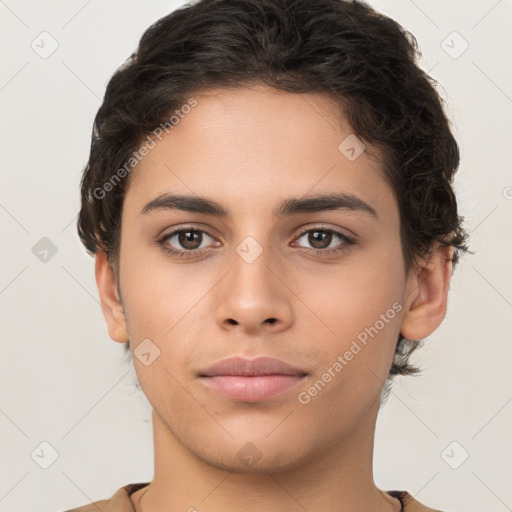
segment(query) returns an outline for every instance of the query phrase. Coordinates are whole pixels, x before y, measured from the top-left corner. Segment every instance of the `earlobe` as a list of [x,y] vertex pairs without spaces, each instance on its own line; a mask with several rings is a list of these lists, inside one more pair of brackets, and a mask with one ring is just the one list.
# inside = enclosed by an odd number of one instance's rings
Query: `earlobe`
[[126,324],[126,320],[123,305],[118,293],[116,278],[113,270],[104,251],[99,249],[95,256],[95,275],[103,313],[111,339],[120,343],[127,342],[129,339]]
[[428,259],[422,259],[420,269],[412,269],[409,275],[406,289],[405,310],[402,320],[401,333],[405,338],[413,340],[420,340],[428,336],[437,329],[445,317],[447,308],[447,299],[452,270],[453,247],[437,245],[432,251]]

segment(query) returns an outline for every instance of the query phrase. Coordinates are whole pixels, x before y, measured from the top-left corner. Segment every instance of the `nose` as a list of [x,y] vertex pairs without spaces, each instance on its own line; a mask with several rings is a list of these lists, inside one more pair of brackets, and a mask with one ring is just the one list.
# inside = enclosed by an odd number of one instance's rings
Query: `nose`
[[271,251],[265,248],[254,261],[244,258],[243,252],[233,254],[231,269],[221,282],[217,290],[216,321],[223,330],[237,330],[247,335],[263,335],[270,332],[278,332],[288,328],[292,320],[293,313],[291,305],[293,300],[293,294],[290,289],[288,278],[275,259],[271,261]]

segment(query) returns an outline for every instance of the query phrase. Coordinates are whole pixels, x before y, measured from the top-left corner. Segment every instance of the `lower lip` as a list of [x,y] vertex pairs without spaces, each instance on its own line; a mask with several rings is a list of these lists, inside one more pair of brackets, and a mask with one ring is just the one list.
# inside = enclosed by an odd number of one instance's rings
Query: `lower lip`
[[304,376],[294,375],[275,375],[245,376],[217,375],[219,376],[205,377],[202,378],[203,382],[211,389],[229,398],[240,401],[251,402],[258,402],[267,400],[277,396],[289,390],[303,380]]

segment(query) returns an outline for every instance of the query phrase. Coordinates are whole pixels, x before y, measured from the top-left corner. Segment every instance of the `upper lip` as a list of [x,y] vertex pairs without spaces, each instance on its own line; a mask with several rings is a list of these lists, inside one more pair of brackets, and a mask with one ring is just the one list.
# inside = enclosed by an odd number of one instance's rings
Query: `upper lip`
[[279,359],[268,357],[260,357],[253,359],[248,359],[241,357],[231,357],[222,360],[199,372],[199,376],[204,377],[208,377],[220,375],[245,376],[278,375],[291,375],[304,376],[308,373]]

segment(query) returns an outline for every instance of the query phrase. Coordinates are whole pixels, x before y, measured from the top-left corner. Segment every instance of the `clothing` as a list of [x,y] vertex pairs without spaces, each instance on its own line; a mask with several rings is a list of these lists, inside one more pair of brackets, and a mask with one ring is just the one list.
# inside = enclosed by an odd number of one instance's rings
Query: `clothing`
[[[134,483],[128,484],[118,489],[112,497],[108,500],[97,501],[91,504],[69,510],[64,512],[134,512],[135,510],[129,497],[130,495],[149,484],[149,482],[144,483]],[[387,491],[387,493],[393,497],[397,498],[402,502],[403,508],[403,512],[441,512],[441,511],[430,508],[422,504],[413,498],[407,491]]]

